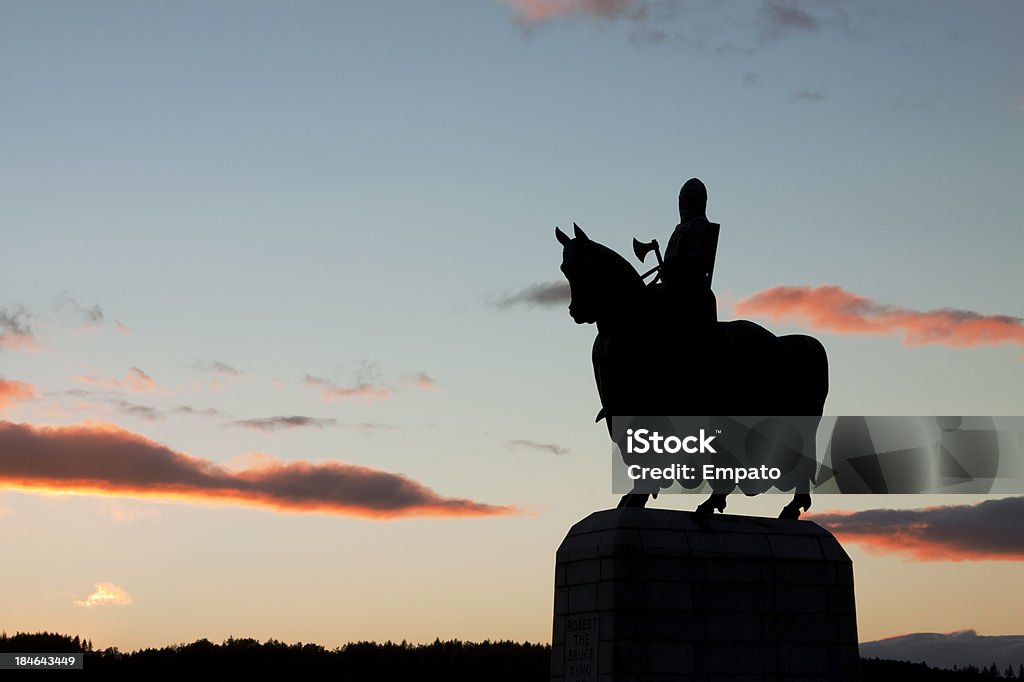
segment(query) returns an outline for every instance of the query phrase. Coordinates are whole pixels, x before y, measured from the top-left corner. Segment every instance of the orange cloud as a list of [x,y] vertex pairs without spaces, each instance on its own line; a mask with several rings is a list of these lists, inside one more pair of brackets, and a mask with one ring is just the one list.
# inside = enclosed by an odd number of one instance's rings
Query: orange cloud
[[327,379],[310,375],[306,375],[304,383],[308,385],[320,388],[324,399],[329,401],[331,400],[355,397],[375,399],[386,399],[391,397],[394,392],[389,386],[379,383],[375,383],[364,380],[358,381],[351,385],[341,385]]
[[36,397],[36,391],[32,385],[21,381],[7,380],[0,378],[0,411],[9,406],[14,402],[20,400],[32,399]]
[[954,505],[905,510],[879,509],[854,512],[831,512],[807,517],[826,527],[842,540],[862,545],[869,552],[879,554],[903,554],[922,561],[978,561],[989,560],[1024,561],[1024,534],[1020,533],[1019,520],[1024,514],[1024,496],[985,501],[975,505]]
[[155,381],[147,374],[137,367],[132,367],[123,379],[119,379],[92,375],[83,375],[75,377],[76,381],[87,384],[127,389],[134,392],[142,392],[155,391],[157,387]]
[[953,347],[969,347],[1007,343],[1024,344],[1024,319],[1004,315],[985,315],[972,311],[946,308],[928,311],[919,311],[876,302],[833,285],[809,286],[784,286],[780,285],[757,293],[733,305],[735,315],[769,317],[775,320],[790,320],[803,323],[814,329],[846,334],[902,335],[904,345],[911,346],[937,344]]
[[109,605],[126,605],[132,603],[132,599],[124,589],[114,584],[105,582],[102,582],[94,584],[95,591],[83,600],[74,600],[74,604],[84,607],[89,607]]
[[527,23],[539,23],[566,16],[579,14],[599,18],[615,18],[625,13],[633,4],[632,0],[505,0],[515,12],[518,20]]
[[0,486],[47,492],[67,492],[171,499],[201,503],[229,503],[292,512],[316,512],[381,519],[416,516],[479,516],[515,514],[518,508],[492,505],[465,499],[443,497],[423,485],[399,474],[338,462],[281,462],[265,456],[246,468],[232,471],[207,460],[176,451],[114,424],[87,423],[65,426],[38,426],[0,421]]
[[103,503],[102,510],[111,520],[122,523],[133,523],[139,520],[145,520],[154,522],[160,518],[160,514],[159,509],[152,507],[141,507],[130,504],[126,504],[121,501],[111,500]]

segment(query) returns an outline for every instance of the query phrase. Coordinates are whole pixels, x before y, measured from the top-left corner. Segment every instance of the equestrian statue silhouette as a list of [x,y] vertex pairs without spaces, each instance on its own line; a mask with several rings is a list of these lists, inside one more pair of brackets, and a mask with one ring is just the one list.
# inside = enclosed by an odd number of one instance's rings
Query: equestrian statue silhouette
[[[663,263],[656,240],[646,244],[634,240],[634,253],[642,260],[653,249],[660,265],[642,275],[620,254],[591,239],[574,223],[574,238],[556,228],[554,232],[563,249],[561,269],[570,286],[569,316],[578,324],[597,324],[597,336],[591,354],[602,408],[596,420],[605,419],[613,439],[611,418],[624,415],[800,415],[821,417],[828,392],[828,363],[824,346],[815,337],[797,334],[779,337],[749,320],[717,321],[713,294],[709,291],[719,226],[704,219],[699,192],[693,193],[691,179],[680,194],[680,219]],[[815,480],[815,457],[801,457],[801,468],[775,484],[781,491],[792,485],[795,497],[783,509],[779,518],[799,518],[801,510],[810,509],[810,484]],[[712,485],[713,494],[696,511],[710,513],[724,510],[729,489]],[[618,506],[644,506],[652,493],[637,489],[623,497]],[[697,194],[697,210],[685,204]],[[656,274],[650,285],[644,278]]]

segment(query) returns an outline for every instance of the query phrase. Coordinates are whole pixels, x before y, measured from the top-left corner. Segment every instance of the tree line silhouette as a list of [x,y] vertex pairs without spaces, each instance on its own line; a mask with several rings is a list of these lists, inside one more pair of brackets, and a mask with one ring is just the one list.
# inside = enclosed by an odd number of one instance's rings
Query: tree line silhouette
[[[262,643],[255,639],[230,637],[219,645],[204,639],[185,644],[123,652],[115,647],[96,649],[90,639],[49,632],[5,634],[0,634],[0,653],[85,653],[84,668],[95,671],[126,672],[182,672],[200,670],[215,672],[251,671],[272,672],[298,671],[330,673],[347,682],[388,679],[493,680],[497,682],[543,682],[548,679],[551,650],[550,645],[486,640],[480,643],[438,639],[429,644],[357,642],[332,649],[313,643],[286,644],[272,638]],[[985,680],[1024,680],[1024,663],[1015,671],[1011,666],[1000,672],[994,664],[986,668],[971,665],[945,669],[933,668],[923,663],[870,658],[861,660],[861,677],[864,682],[899,680],[903,682],[953,682]]]

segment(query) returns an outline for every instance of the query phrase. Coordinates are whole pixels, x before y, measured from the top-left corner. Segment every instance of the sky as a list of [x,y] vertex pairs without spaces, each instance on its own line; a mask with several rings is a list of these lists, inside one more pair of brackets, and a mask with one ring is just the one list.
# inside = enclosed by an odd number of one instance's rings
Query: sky
[[[5,255],[0,273],[0,531],[6,543],[0,626],[7,631],[59,630],[125,649],[239,636],[339,645],[354,640],[550,639],[554,551],[573,522],[614,504],[590,358],[595,329],[568,318],[553,229],[579,223],[591,237],[627,255],[632,237],[666,241],[676,223],[678,187],[695,175],[709,186],[708,217],[723,225],[714,280],[721,319],[748,317],[779,333],[814,333],[828,348],[831,386],[825,414],[1024,414],[1023,230],[1024,68],[1020,3],[652,0],[504,0],[444,2],[0,2],[0,221]],[[1024,617],[1006,604],[1024,577],[1018,498],[822,496],[811,510],[834,522],[855,564],[860,639],[972,628],[985,635],[1024,634]],[[729,512],[775,516],[785,497],[730,500]],[[921,532],[904,546],[890,540],[908,516],[884,510],[912,510]],[[679,494],[656,505],[691,510],[699,499]]]

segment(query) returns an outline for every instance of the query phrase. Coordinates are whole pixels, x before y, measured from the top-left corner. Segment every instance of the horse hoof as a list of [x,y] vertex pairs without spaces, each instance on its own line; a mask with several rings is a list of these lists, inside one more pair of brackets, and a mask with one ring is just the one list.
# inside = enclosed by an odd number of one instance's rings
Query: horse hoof
[[727,504],[726,494],[714,494],[697,507],[697,513],[708,514],[713,514],[715,510],[723,514]]
[[644,494],[635,494],[631,493],[623,496],[618,503],[617,508],[644,508],[648,499],[648,495]]
[[783,519],[798,520],[801,514],[799,506],[785,506],[777,518]]

